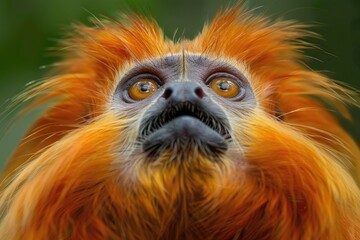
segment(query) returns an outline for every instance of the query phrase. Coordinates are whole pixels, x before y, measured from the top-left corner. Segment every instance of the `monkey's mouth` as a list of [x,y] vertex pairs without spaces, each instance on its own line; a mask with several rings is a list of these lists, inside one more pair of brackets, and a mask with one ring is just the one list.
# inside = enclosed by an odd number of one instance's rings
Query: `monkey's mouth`
[[149,121],[144,127],[141,132],[141,136],[147,136],[159,129],[166,124],[171,121],[179,117],[183,116],[187,116],[195,118],[199,120],[204,124],[218,133],[226,139],[230,139],[230,134],[227,126],[226,126],[208,113],[201,109],[195,105],[189,102],[185,102],[178,104],[168,108],[159,115]]
[[195,146],[207,154],[217,154],[225,152],[227,149],[228,142],[231,141],[230,128],[227,119],[223,118],[224,114],[221,114],[215,111],[209,112],[209,110],[200,108],[197,105],[190,102],[182,102],[166,108],[158,115],[151,117],[144,121],[140,130],[139,139],[142,143],[144,152],[154,155],[165,148],[175,148],[183,150],[189,150],[189,148]]

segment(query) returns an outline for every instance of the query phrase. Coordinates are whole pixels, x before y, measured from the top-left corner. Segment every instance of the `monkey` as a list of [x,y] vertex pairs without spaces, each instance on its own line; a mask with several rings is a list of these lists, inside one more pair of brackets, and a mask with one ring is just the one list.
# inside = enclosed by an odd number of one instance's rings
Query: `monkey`
[[239,5],[219,12],[196,38],[175,41],[165,38],[155,20],[136,15],[130,15],[118,21],[98,21],[94,26],[76,25],[73,36],[65,40],[63,60],[58,63],[50,78],[25,91],[23,99],[31,99],[28,110],[51,100],[57,100],[32,126],[16,150],[5,169],[0,200],[0,239],[117,239],[121,240],[154,239],[360,239],[359,147],[342,126],[334,111],[349,119],[348,104],[356,105],[357,94],[303,64],[303,50],[312,46],[303,39],[313,35],[304,25],[291,21],[271,21],[263,16],[256,16]]

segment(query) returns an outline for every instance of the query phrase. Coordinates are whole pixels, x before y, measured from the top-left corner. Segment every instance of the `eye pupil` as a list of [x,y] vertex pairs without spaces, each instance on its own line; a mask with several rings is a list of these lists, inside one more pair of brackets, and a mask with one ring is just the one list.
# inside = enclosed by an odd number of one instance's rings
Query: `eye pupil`
[[229,84],[228,82],[221,82],[218,86],[220,90],[226,91],[229,90],[230,85]]
[[149,92],[151,87],[149,83],[139,83],[139,84],[138,86],[140,91],[143,92]]

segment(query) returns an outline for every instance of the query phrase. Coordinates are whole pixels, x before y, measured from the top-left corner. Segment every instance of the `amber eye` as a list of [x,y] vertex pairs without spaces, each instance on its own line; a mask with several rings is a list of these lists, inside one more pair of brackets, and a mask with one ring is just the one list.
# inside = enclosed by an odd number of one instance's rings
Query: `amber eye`
[[227,77],[217,77],[215,78],[214,78],[210,81],[209,86],[211,89],[219,95],[225,98],[233,98],[239,95],[240,91],[241,90],[239,86],[235,81],[234,79]]
[[144,78],[146,79],[140,79],[131,85],[128,91],[128,94],[131,99],[139,101],[140,100],[142,100],[150,96],[158,89],[158,85],[157,82],[151,79],[148,79]]

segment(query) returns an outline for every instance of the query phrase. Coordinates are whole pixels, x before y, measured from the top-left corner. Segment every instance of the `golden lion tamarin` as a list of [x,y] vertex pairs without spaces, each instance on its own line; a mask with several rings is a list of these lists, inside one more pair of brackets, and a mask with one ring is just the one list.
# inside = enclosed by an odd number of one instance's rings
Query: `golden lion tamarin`
[[332,111],[336,109],[345,117],[350,117],[345,107],[357,96],[326,77],[303,66],[301,50],[310,46],[301,39],[312,34],[305,30],[303,25],[288,21],[272,22],[263,17],[254,17],[237,6],[219,13],[211,23],[193,40],[172,41],[165,38],[155,22],[139,16],[133,16],[118,22],[99,22],[96,27],[77,26],[75,37],[66,40],[64,60],[57,65],[56,75],[28,90],[23,99],[33,98],[30,109],[52,99],[58,102],[38,119],[15,152],[6,170],[0,201],[1,216],[0,239],[141,239],[340,239],[360,239],[360,190],[357,184],[360,154],[358,146],[344,130]]

